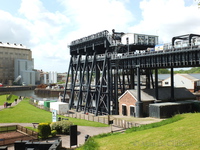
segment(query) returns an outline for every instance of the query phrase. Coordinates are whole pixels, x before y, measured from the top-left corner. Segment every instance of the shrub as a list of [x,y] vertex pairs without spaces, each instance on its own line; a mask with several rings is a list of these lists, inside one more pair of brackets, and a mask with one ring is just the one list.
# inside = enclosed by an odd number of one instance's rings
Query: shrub
[[56,130],[52,130],[51,133],[52,137],[55,137],[57,133],[57,131]]
[[49,123],[40,123],[38,126],[38,132],[42,139],[44,139],[48,138],[48,137],[51,133],[51,129]]
[[58,132],[56,133],[63,134],[69,134],[70,126],[74,124],[73,123],[67,120],[63,120],[61,121],[53,122],[50,124],[51,130],[55,130]]

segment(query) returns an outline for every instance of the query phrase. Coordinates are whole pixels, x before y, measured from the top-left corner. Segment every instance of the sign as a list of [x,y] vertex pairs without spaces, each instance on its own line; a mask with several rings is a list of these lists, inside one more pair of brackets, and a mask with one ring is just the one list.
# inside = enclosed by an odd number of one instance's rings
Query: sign
[[57,111],[56,110],[52,110],[52,122],[56,122],[57,120]]

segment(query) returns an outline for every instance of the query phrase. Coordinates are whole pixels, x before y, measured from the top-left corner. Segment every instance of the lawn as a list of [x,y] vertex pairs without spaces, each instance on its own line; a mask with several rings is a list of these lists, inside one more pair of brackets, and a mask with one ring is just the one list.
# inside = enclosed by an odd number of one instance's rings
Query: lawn
[[[9,94],[5,95],[0,95],[0,105],[4,105],[5,101],[6,102],[10,103],[15,102],[13,101],[19,97],[15,95],[12,95],[10,98],[9,97]],[[7,101],[7,99],[8,97],[9,99]]]
[[183,119],[177,121],[169,124],[154,128],[144,130],[135,132],[118,134],[117,135],[113,135],[101,138],[92,138],[91,141],[91,145],[94,145],[98,146],[94,149],[104,150],[108,150],[106,149],[113,150],[118,149],[122,150],[133,149],[138,149],[136,150],[145,149],[152,150],[161,149],[165,150],[168,149],[173,150],[192,149],[190,150],[196,149],[200,149],[200,139],[199,141],[200,135],[199,129],[200,127],[200,113],[190,113],[186,114],[182,114]]
[[[7,108],[0,111],[0,123],[28,123],[39,122],[37,123],[46,122],[51,122],[52,120],[52,113],[36,107],[30,104],[29,103],[29,99],[27,98],[26,98],[20,102],[20,103],[13,107],[12,106]],[[81,119],[72,118],[66,117],[61,116],[61,117],[66,118],[70,119],[68,120],[70,121],[77,125],[81,126],[85,126],[102,127],[107,127],[108,125],[96,122],[89,121]]]

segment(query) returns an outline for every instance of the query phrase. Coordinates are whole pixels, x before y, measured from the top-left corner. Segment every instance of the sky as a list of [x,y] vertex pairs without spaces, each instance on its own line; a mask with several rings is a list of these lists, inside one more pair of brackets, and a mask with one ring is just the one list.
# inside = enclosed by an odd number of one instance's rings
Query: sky
[[0,42],[23,44],[32,51],[32,56],[34,60],[34,69],[42,70],[46,72],[52,71],[60,73],[68,72],[69,61],[70,59],[69,46],[72,41],[107,29],[111,35],[114,28],[116,32],[149,34],[152,35],[159,35],[159,44],[170,42],[172,37],[191,33],[200,34],[200,9],[197,4],[197,0],[0,0]]

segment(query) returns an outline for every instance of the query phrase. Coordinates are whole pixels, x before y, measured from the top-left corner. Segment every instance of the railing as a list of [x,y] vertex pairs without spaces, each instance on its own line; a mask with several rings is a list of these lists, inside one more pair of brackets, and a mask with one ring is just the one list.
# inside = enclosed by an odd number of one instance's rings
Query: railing
[[[0,126],[0,145],[5,145],[12,144],[16,141],[25,140],[38,140],[38,133],[34,131],[28,129],[22,126],[18,125],[11,125],[9,126]],[[10,131],[10,133],[14,132],[18,132],[20,134],[18,134],[13,137],[12,136],[10,137],[3,137],[4,134],[9,134]]]
[[[68,114],[66,114],[67,116],[72,118],[83,119],[85,120],[99,122],[105,124],[109,124],[109,121],[113,121],[113,124],[112,125],[122,128],[126,129],[129,128],[137,126],[141,126],[139,125],[141,124],[133,122],[118,118],[110,119],[109,119],[108,115],[96,116],[94,114],[90,113],[85,114],[77,112],[72,111],[68,111]],[[49,110],[51,109],[42,105],[41,106],[36,104],[36,103],[33,102],[33,100],[30,100],[30,104],[34,105],[34,106],[47,111],[51,111]]]
[[104,116],[94,116],[93,114],[89,114],[88,112],[88,114],[74,113],[69,113],[68,116],[69,117],[80,119],[86,119],[84,120],[99,122],[105,124],[109,124],[109,121],[113,121],[113,124],[111,125],[115,126],[126,129],[128,128],[141,126],[140,125],[139,123],[136,123],[122,119],[118,118],[108,119],[110,118],[106,115]]

